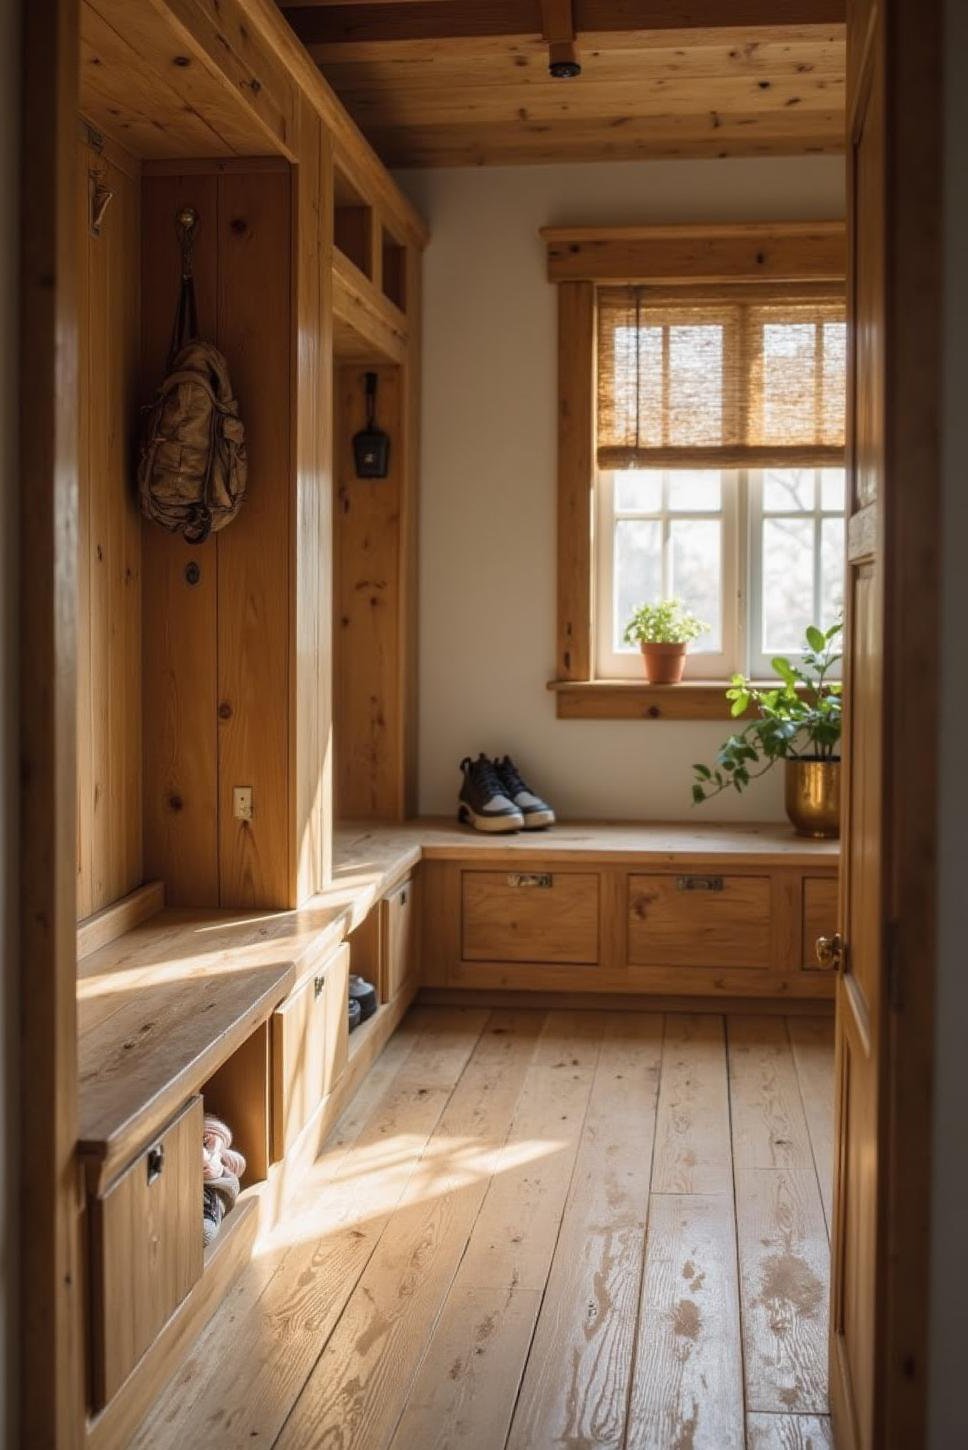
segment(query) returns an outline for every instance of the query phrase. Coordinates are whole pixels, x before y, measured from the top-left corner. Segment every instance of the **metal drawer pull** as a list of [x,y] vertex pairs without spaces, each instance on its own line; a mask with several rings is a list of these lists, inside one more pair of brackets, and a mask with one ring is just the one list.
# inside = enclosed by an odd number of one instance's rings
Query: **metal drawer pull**
[[320,975],[315,977],[314,982],[314,999],[318,999],[324,990],[325,980],[325,975]]
[[522,887],[548,889],[553,887],[553,876],[549,873],[510,873],[507,877],[507,884],[512,887]]
[[150,1149],[146,1155],[147,1181],[149,1185],[156,1181],[161,1176],[164,1165],[164,1147],[161,1143]]
[[710,876],[690,875],[688,876],[678,876],[677,881],[677,890],[682,891],[722,892],[724,888],[724,880],[722,876]]

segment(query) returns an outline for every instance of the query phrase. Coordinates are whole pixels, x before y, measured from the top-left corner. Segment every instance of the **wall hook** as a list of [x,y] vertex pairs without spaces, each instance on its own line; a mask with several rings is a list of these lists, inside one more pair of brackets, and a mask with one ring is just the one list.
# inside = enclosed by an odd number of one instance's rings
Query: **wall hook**
[[113,190],[104,184],[104,172],[93,168],[89,174],[90,180],[90,230],[95,237],[99,237],[108,207],[115,194]]

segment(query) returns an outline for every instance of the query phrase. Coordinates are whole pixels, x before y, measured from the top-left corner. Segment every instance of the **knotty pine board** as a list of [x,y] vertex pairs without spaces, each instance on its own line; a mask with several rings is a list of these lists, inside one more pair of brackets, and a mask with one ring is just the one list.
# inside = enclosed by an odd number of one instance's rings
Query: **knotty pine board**
[[623,1447],[646,1228],[664,1022],[660,1014],[608,1014],[604,1017],[604,1032],[579,1152],[537,1326],[518,1397],[509,1443],[516,1450],[538,1445],[590,1443],[604,1450]]
[[[246,431],[248,481],[245,502],[231,525],[198,547],[145,522],[143,535],[145,569],[144,608],[145,695],[146,864],[150,874],[165,881],[172,905],[289,906],[290,902],[289,805],[289,551],[291,470],[290,177],[286,170],[259,167],[249,171],[232,169],[145,175],[143,186],[143,391],[149,397],[163,375],[180,274],[174,219],[181,206],[193,205],[199,214],[194,256],[200,332],[224,351]],[[240,784],[253,788],[254,819],[246,824],[232,817],[232,789]],[[190,585],[184,572],[191,561],[201,569],[199,583]]]
[[[140,321],[139,217],[140,203],[137,164],[112,147],[110,156],[96,152],[82,133],[77,142],[76,181],[78,253],[79,494],[77,729],[77,918],[82,921],[142,883],[141,694],[141,536],[133,469],[137,416]],[[98,237],[90,229],[91,174],[95,170],[113,194]]]

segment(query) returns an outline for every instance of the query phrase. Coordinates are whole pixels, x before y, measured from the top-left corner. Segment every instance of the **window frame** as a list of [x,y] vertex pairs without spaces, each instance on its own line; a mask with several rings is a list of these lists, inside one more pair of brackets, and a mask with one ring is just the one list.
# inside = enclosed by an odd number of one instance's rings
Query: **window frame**
[[[688,651],[684,674],[687,680],[725,681],[740,665],[744,651],[745,582],[740,569],[741,543],[745,521],[740,488],[731,487],[725,470],[720,470],[721,506],[719,510],[673,510],[664,508],[657,513],[622,509],[621,517],[661,519],[666,531],[673,520],[717,518],[722,526],[721,558],[722,562],[721,596],[722,648],[718,651]],[[612,535],[617,516],[614,506],[615,470],[601,469],[596,472],[595,496],[596,516],[596,544],[593,571],[595,638],[593,679],[641,679],[642,669],[637,652],[619,653],[612,648],[611,609],[614,574],[614,551]],[[672,470],[659,470],[667,481]]]
[[544,228],[540,231],[547,248],[548,278],[558,293],[557,635],[555,672],[547,687],[555,693],[558,718],[729,719],[722,682],[688,681],[676,686],[653,686],[631,680],[595,679],[595,608],[594,571],[596,522],[596,290],[599,285],[696,283],[813,282],[844,284],[847,256],[845,223],[838,221],[606,228]]

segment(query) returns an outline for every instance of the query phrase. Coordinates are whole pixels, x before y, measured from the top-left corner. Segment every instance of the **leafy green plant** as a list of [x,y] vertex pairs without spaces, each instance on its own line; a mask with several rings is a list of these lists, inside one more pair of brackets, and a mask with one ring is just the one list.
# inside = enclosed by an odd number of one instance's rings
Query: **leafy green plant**
[[812,625],[806,631],[806,650],[796,665],[783,656],[770,661],[780,684],[763,690],[741,675],[734,675],[725,696],[731,701],[731,715],[736,719],[754,705],[758,714],[741,733],[731,735],[721,746],[713,766],[696,764],[692,795],[697,805],[731,787],[741,793],[751,782],[768,772],[779,760],[806,756],[827,760],[835,759],[841,733],[842,685],[828,676],[841,657],[839,650],[840,621],[825,632]]
[[666,643],[688,643],[707,631],[709,626],[701,621],[676,597],[649,605],[642,604],[636,608],[624,632],[624,641],[631,644]]

